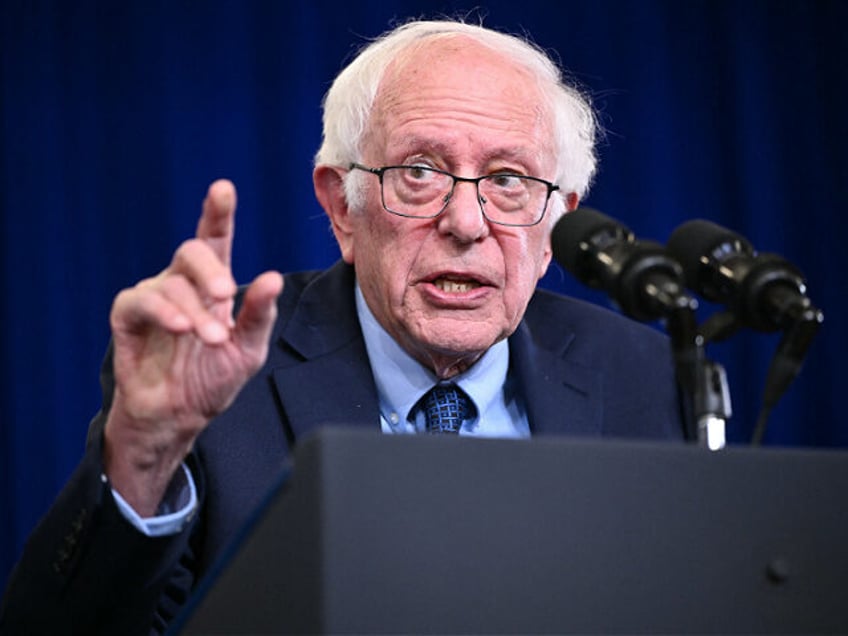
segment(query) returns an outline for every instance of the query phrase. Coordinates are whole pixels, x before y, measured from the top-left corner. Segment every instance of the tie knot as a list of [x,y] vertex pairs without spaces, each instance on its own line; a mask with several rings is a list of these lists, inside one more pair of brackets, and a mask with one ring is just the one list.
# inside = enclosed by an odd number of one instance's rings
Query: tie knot
[[427,433],[436,434],[458,434],[463,422],[474,417],[476,410],[472,401],[458,386],[452,383],[436,385],[422,397],[420,404],[425,416]]

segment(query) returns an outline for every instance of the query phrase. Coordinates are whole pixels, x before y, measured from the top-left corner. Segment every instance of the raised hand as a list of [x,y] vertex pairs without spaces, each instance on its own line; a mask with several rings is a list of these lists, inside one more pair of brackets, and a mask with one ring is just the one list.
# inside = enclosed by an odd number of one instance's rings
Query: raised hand
[[224,180],[212,183],[206,197],[195,238],[180,245],[168,267],[158,275],[117,294],[110,317],[114,343],[115,394],[105,428],[104,464],[111,484],[141,516],[153,515],[174,473],[207,423],[230,405],[242,387],[266,360],[270,333],[276,317],[276,299],[282,289],[282,278],[277,272],[267,272],[256,278],[246,291],[238,316],[232,319],[234,296],[237,290],[230,266],[236,199],[234,185]]

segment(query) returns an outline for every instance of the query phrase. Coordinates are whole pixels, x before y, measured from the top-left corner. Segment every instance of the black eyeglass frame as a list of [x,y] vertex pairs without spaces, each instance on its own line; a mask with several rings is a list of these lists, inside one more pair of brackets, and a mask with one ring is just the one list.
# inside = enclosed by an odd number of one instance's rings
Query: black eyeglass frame
[[[532,176],[506,172],[474,177],[462,177],[443,170],[427,166],[407,165],[393,165],[374,168],[354,162],[349,164],[349,170],[359,170],[371,173],[378,176],[381,192],[381,202],[385,210],[391,214],[405,218],[428,219],[436,218],[443,214],[453,195],[457,182],[474,183],[476,190],[476,195],[482,214],[487,221],[494,224],[509,227],[532,227],[539,224],[545,218],[552,193],[560,190],[560,186],[543,179]],[[416,215],[406,214],[393,210],[387,206],[385,200],[383,179],[384,173],[388,170],[414,168],[445,175],[452,179],[451,187],[446,196],[442,207],[437,213],[429,215]],[[530,180],[545,185],[547,189],[545,201],[538,219],[531,223],[509,223],[492,219],[486,212],[484,205],[487,200],[480,194],[479,183],[484,180],[499,176],[512,177]]]

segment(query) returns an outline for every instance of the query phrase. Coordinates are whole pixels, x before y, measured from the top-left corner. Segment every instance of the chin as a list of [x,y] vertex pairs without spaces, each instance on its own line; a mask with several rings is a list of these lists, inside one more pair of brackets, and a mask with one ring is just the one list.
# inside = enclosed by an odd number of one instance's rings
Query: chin
[[447,357],[465,358],[469,357],[475,359],[503,337],[500,331],[473,329],[469,329],[468,325],[449,321],[434,325],[430,325],[420,340],[428,350],[440,356]]

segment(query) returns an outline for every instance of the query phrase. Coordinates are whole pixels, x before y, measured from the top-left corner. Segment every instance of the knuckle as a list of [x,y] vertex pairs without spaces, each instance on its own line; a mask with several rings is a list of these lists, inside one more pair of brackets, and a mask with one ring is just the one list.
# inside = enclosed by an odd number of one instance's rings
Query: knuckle
[[178,268],[190,263],[196,259],[199,246],[196,239],[189,239],[180,244],[174,253],[172,260],[172,268]]
[[185,241],[179,246],[175,252],[172,260],[171,269],[179,271],[193,271],[200,268],[214,256],[208,244],[202,240],[197,238],[193,238]]
[[113,301],[110,313],[109,319],[112,326],[116,325],[120,320],[122,315],[125,314],[132,302],[133,289],[124,289],[119,292]]
[[157,286],[163,294],[169,297],[179,297],[192,292],[192,286],[188,278],[182,274],[178,273],[171,273],[160,280]]

